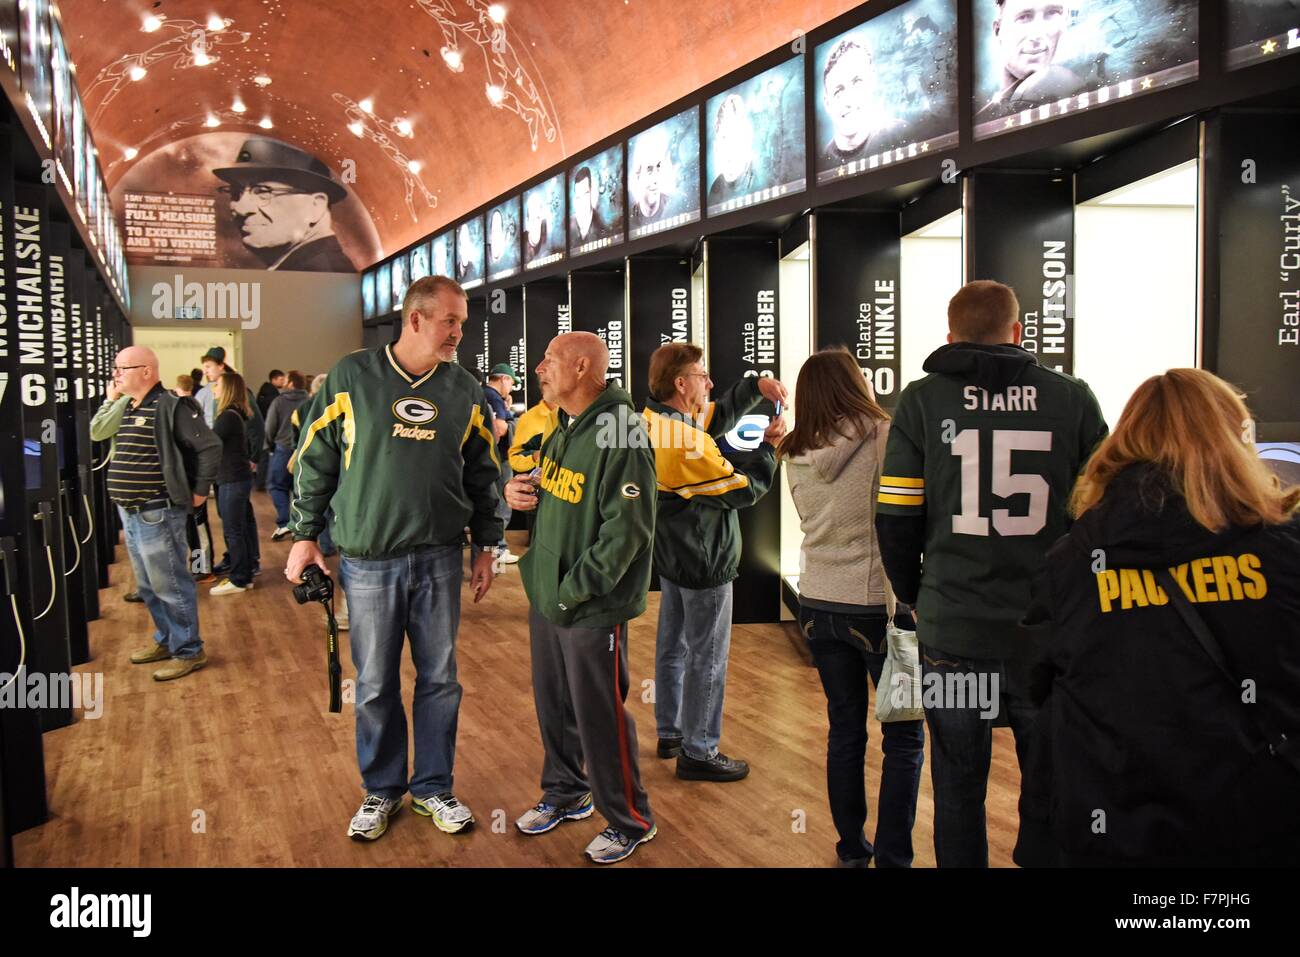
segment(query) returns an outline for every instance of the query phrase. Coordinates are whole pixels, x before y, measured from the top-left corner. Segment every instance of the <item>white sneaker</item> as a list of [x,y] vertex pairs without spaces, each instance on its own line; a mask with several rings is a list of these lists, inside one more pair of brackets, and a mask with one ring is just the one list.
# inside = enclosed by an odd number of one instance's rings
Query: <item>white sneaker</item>
[[430,817],[438,828],[447,833],[456,833],[466,829],[474,823],[474,818],[469,808],[459,802],[451,791],[445,791],[426,798],[412,798],[412,810],[423,816]]
[[215,596],[221,596],[244,592],[250,590],[255,586],[250,582],[245,586],[239,586],[233,583],[232,579],[226,578],[220,582],[209,590],[209,594]]
[[360,808],[351,821],[347,833],[349,837],[360,840],[376,840],[386,832],[389,818],[401,809],[402,804],[400,799],[385,799],[378,795],[367,794]]
[[509,565],[518,563],[520,557],[510,552],[508,546],[500,546],[493,551],[496,562],[503,565]]
[[630,856],[637,847],[652,840],[657,834],[657,825],[652,825],[650,831],[634,841],[613,827],[608,827],[593,839],[585,850],[586,855],[596,864],[609,864],[616,863]]
[[290,528],[283,526],[278,526],[271,535],[272,540],[277,542],[290,535]]

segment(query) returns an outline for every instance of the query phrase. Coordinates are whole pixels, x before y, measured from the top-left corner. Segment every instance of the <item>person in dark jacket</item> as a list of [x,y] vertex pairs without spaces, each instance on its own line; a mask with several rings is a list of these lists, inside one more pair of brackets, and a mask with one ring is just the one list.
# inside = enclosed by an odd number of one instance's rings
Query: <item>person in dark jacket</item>
[[271,539],[278,541],[289,536],[290,507],[292,496],[292,479],[288,469],[288,462],[295,449],[294,427],[292,421],[292,414],[309,399],[305,386],[305,376],[299,370],[291,370],[286,377],[287,388],[272,402],[266,418],[266,444],[273,445],[268,483],[276,513],[276,526]]
[[213,430],[222,441],[223,453],[218,479],[218,510],[230,563],[228,575],[208,592],[215,596],[240,593],[253,587],[253,557],[257,549],[257,527],[251,504],[252,472],[245,427],[252,414],[247,401],[247,388],[242,377],[237,372],[227,371],[214,383],[218,406]]
[[[1283,489],[1241,434],[1251,415],[1233,388],[1202,369],[1173,369],[1140,385],[1079,480],[1071,506],[1079,519],[1048,554],[1035,583],[1034,601],[1027,617],[1041,651],[1031,691],[1040,711],[1033,752],[1022,778],[1020,834],[1014,857],[1020,865],[1175,866],[1300,864],[1300,763],[1280,739],[1300,740],[1300,485]],[[1208,651],[1193,628],[1208,630]]]
[[658,507],[654,554],[662,588],[656,647],[655,703],[659,758],[677,757],[676,776],[687,780],[736,781],[750,773],[748,763],[719,752],[732,618],[732,583],[738,574],[741,549],[738,510],[754,504],[769,491],[775,472],[775,446],[786,433],[781,416],[773,416],[755,453],[738,469],[723,456],[716,442],[762,400],[785,401],[786,389],[776,378],[745,378],[715,402],[708,401],[713,383],[704,368],[700,347],[682,342],[664,344],[651,355],[649,377],[651,397],[643,414],[655,452]]
[[156,680],[176,680],[204,666],[207,661],[199,631],[196,585],[189,574],[190,550],[186,540],[186,517],[203,504],[216,477],[221,455],[221,443],[203,421],[201,410],[192,398],[177,397],[161,386],[157,356],[149,349],[133,346],[118,352],[104,402],[89,425],[92,442],[112,439],[107,484],[109,495],[119,510],[137,589],[156,627],[151,645],[130,655],[133,664],[170,661],[153,674]]
[[[270,406],[280,394],[285,385],[286,375],[282,370],[273,369],[268,376],[268,381],[263,383],[257,394],[256,401],[258,410],[264,420],[268,414]],[[254,490],[265,491],[267,487],[272,443],[263,441],[260,452],[256,459],[257,463],[253,478]]]
[[[493,415],[492,429],[497,439],[498,458],[504,464],[508,461],[510,448],[513,443],[517,418],[510,406],[511,393],[521,384],[514,374],[513,368],[507,363],[498,363],[492,367],[483,388],[484,396]],[[503,520],[503,526],[508,525],[511,517],[511,510],[504,496],[504,486],[511,476],[510,469],[502,467],[498,488],[500,495],[497,516]],[[502,565],[516,564],[520,559],[510,551],[503,532],[503,538],[494,551],[497,562]]]
[[1021,347],[1020,306],[1012,289],[1000,283],[980,279],[963,286],[948,303],[949,342],[925,359],[925,377],[909,384],[900,395],[888,437],[876,519],[882,558],[897,599],[915,609],[924,683],[946,693],[924,695],[935,806],[934,835],[936,860],[939,867],[987,867],[988,855],[984,807],[994,727],[1010,725],[1022,761],[1036,717],[1026,687],[1033,646],[1019,624],[1029,606],[1031,579],[1053,542],[1069,528],[1066,506],[1080,469],[1107,430],[1099,406],[1089,387],[1080,380],[1039,364],[1035,355]]

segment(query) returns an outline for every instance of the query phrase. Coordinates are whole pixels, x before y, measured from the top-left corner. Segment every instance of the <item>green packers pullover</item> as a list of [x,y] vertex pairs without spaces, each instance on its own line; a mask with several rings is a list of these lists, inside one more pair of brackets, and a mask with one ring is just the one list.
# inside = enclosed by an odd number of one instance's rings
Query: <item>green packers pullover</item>
[[400,367],[389,344],[379,349],[356,352],[339,361],[306,411],[296,453],[290,528],[296,540],[316,539],[323,529],[325,508],[334,510],[333,538],[346,555],[360,559],[398,556],[421,546],[459,544],[468,525],[474,544],[492,548],[502,539],[503,523],[495,515],[499,466],[482,389],[473,375],[455,363],[442,362],[418,378]]
[[530,548],[520,563],[522,580],[531,605],[540,614],[559,626],[598,628],[621,624],[643,613],[650,582],[655,515],[655,462],[649,439],[626,391],[610,384],[582,414],[555,429],[542,447],[539,500]]

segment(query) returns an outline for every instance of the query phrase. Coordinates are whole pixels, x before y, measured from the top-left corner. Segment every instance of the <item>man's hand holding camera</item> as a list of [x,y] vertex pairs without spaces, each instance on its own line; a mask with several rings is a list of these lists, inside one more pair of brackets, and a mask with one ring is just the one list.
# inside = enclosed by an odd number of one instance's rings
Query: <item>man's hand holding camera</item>
[[323,570],[325,575],[331,575],[316,540],[301,540],[295,542],[291,549],[285,570],[285,575],[288,580],[295,583],[301,580],[304,570],[311,565],[317,565]]

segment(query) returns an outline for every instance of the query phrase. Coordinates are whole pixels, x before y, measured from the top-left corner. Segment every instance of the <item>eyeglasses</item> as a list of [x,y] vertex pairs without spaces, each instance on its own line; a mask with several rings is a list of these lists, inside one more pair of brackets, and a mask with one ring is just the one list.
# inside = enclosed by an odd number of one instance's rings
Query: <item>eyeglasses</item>
[[217,191],[227,195],[232,203],[238,203],[245,193],[250,193],[259,207],[267,205],[272,199],[287,195],[304,193],[304,191],[290,188],[278,189],[260,184],[250,187],[228,185],[219,187]]
[[112,367],[112,371],[114,375],[125,373],[127,371],[135,369],[146,368],[146,365],[120,366],[115,366]]
[[710,378],[709,374],[706,370],[705,372],[693,372],[683,373],[684,376],[697,376],[705,378]]

